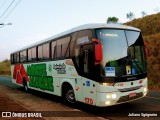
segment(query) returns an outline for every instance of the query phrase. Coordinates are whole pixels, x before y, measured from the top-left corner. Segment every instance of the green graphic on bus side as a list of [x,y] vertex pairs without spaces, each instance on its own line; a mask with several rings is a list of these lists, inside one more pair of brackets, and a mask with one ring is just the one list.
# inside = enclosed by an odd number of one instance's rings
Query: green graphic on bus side
[[46,65],[47,64],[37,64],[33,65],[32,63],[32,65],[28,65],[27,68],[27,74],[30,78],[29,86],[42,89],[43,90],[54,91],[53,80],[52,76],[47,76]]

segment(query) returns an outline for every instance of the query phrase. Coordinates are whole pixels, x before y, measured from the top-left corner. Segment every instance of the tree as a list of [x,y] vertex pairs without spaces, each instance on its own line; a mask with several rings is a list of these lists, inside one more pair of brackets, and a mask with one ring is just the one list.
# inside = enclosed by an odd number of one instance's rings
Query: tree
[[127,18],[131,20],[135,19],[135,14],[134,16],[133,12],[129,12],[128,14],[127,12]]
[[148,14],[144,11],[141,12],[142,18],[146,16]]
[[113,23],[118,23],[119,19],[116,17],[108,17],[107,19],[107,23],[110,23],[108,24]]

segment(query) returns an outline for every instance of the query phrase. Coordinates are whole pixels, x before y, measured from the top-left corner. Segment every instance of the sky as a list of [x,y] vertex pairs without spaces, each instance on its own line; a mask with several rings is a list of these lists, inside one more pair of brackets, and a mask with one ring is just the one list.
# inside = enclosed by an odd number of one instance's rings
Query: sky
[[[160,11],[160,0],[0,0],[0,17],[0,23],[13,23],[10,25],[0,26],[0,61],[6,59],[10,59],[10,53],[14,51],[49,37],[55,35],[64,31],[80,25],[91,23],[106,23],[108,17],[114,16],[119,18],[119,22],[123,23],[129,21],[126,17],[126,13],[133,12],[136,18],[141,18],[141,12],[144,11],[149,15]],[[12,6],[10,8],[9,5],[13,2]],[[9,8],[5,13],[8,6]],[[17,6],[14,8],[15,4]],[[13,9],[12,13],[10,11]]]

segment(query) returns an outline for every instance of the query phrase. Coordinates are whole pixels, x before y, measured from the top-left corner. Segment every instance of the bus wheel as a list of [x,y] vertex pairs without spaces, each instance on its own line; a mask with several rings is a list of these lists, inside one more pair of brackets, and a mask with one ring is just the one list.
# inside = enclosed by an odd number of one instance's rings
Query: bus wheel
[[67,101],[68,102],[73,104],[73,102],[74,104],[76,100],[75,99],[74,89],[73,91],[72,87],[69,87],[66,91],[65,97]]
[[23,84],[23,88],[25,92],[28,92],[29,89],[26,81],[24,79]]

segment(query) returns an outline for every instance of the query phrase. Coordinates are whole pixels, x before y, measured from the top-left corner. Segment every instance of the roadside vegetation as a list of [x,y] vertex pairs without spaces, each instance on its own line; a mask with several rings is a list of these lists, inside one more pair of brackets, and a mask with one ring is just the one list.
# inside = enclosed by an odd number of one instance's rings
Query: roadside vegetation
[[1,62],[0,63],[0,76],[3,76],[1,75],[6,76],[10,76],[11,72],[10,71],[10,60],[7,59]]

